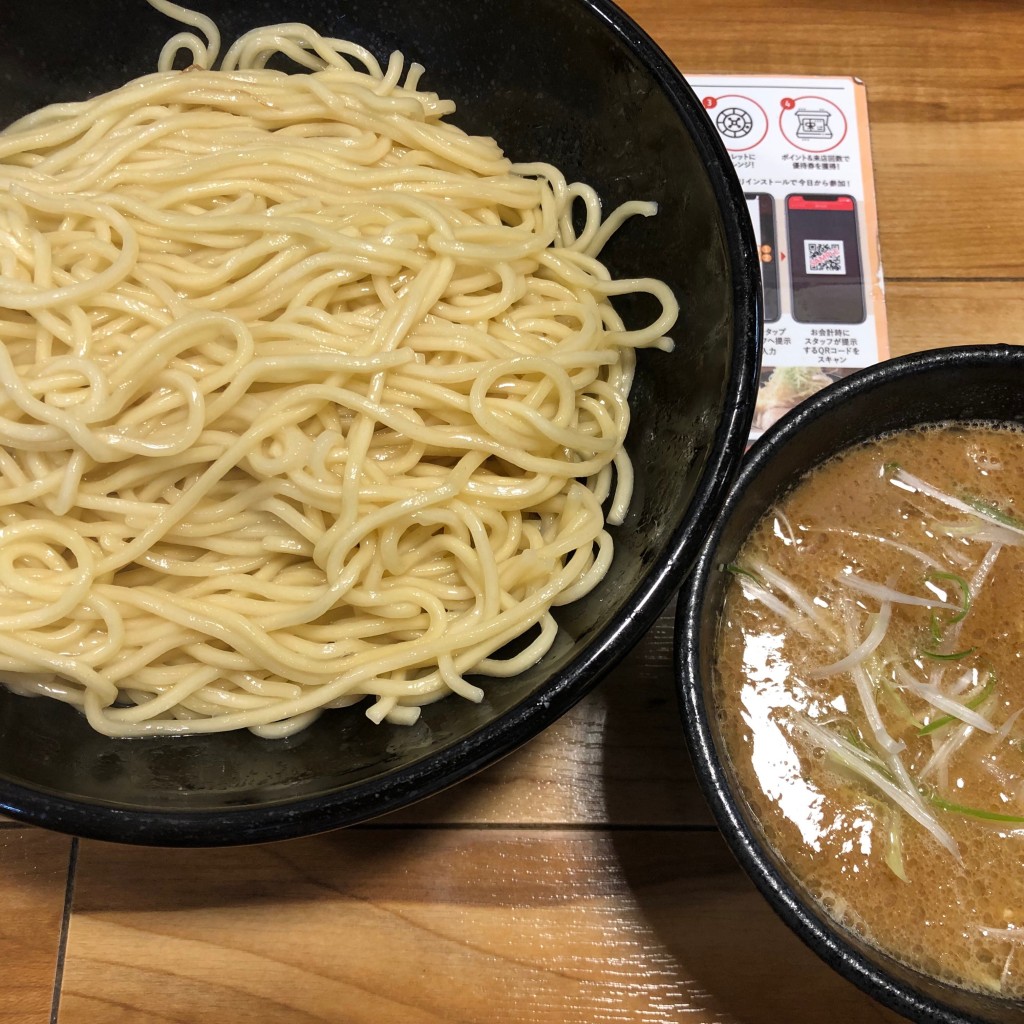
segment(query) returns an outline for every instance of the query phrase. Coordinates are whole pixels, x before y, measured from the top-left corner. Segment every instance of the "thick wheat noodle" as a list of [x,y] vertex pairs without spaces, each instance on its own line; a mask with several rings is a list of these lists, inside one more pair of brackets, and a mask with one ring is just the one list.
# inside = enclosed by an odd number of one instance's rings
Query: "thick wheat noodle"
[[[603,220],[597,193],[544,163],[511,165],[493,140],[468,136],[444,120],[454,105],[418,88],[423,69],[394,53],[384,69],[362,48],[295,24],[249,31],[232,45],[216,71],[220,37],[210,19],[162,0],[149,0],[158,10],[199,31],[175,34],[160,56],[159,71],[89,101],[48,106],[0,133],[0,669],[9,688],[77,704],[95,729],[115,737],[249,728],[266,737],[289,735],[327,709],[365,701],[372,720],[413,723],[421,706],[452,692],[479,701],[475,677],[516,675],[543,657],[558,631],[551,608],[586,595],[606,573],[613,553],[605,522],[622,522],[633,481],[624,445],[635,347],[667,348],[678,305],[667,285],[650,279],[613,280],[596,255],[625,218],[655,213],[653,204],[629,202]],[[608,297],[638,292],[653,295],[663,310],[646,329],[626,330]],[[302,65],[296,75],[265,68],[275,54]],[[520,654],[493,656],[518,638]]]

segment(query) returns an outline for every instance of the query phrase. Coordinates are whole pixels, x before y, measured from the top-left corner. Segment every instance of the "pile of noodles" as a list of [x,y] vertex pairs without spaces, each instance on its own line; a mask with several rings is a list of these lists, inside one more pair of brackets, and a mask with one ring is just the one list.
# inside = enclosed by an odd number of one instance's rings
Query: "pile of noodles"
[[[604,576],[612,554],[601,504],[619,521],[629,499],[631,471],[623,449],[635,347],[661,346],[678,312],[670,289],[653,280],[613,280],[595,255],[623,219],[654,207],[632,202],[603,221],[596,193],[544,164],[512,165],[492,139],[468,136],[444,120],[454,105],[418,88],[422,68],[394,54],[384,70],[363,48],[292,24],[250,31],[231,46],[215,71],[220,41],[212,21],[161,0],[152,5],[204,33],[179,32],[161,54],[160,70],[92,100],[51,106],[24,117],[0,136],[0,675],[10,688],[77,704],[96,730],[116,736],[251,729],[264,736],[286,736],[328,709],[365,701],[372,720],[413,723],[421,706],[452,692],[477,701],[483,692],[464,677],[515,675],[544,655],[557,631],[550,609],[584,595]],[[654,294],[664,311],[646,330],[625,330],[608,297],[638,290]],[[264,67],[272,54],[283,54],[308,70],[292,75]],[[522,653],[502,661],[490,655],[525,633]]]

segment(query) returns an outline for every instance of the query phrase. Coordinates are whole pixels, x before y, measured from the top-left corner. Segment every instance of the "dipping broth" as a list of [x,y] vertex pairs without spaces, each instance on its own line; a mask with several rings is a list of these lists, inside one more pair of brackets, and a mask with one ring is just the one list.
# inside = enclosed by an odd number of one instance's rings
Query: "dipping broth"
[[742,791],[768,842],[813,898],[837,922],[917,970],[965,987],[1017,998],[1024,996],[1024,631],[1024,432],[989,426],[948,426],[901,432],[857,446],[811,472],[761,520],[734,562],[718,638],[715,696],[726,749]]

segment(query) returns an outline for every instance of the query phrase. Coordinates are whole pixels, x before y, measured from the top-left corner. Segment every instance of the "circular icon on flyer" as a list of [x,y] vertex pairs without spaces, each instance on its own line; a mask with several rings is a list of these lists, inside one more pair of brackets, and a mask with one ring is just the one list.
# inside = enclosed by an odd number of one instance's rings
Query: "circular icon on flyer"
[[716,125],[723,136],[730,139],[742,139],[749,135],[754,127],[753,120],[746,110],[736,107],[730,107],[722,110],[716,119]]
[[845,139],[848,128],[847,120],[842,110],[830,100],[817,96],[801,96],[793,99],[790,105],[784,103],[779,119],[780,130],[787,141],[797,149],[811,153],[824,153],[836,148]]
[[713,120],[718,131],[730,152],[740,152],[752,149],[760,143],[766,136],[769,124],[768,117],[761,105],[749,97],[735,94],[728,94],[712,98],[714,102],[710,104],[705,99],[704,106],[717,111]]

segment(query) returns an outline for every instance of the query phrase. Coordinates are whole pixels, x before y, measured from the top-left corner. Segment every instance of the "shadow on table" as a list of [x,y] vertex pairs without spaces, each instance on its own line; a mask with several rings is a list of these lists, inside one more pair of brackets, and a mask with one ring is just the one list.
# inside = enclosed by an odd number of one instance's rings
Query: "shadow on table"
[[[662,657],[656,675],[648,681],[652,696],[647,708],[649,734],[657,739],[645,749],[646,764],[634,763],[631,770],[647,777],[654,788],[684,786],[684,792],[650,800],[652,806],[673,805],[681,820],[649,822],[663,827],[656,830],[616,830],[609,835],[624,885],[644,926],[672,961],[687,1004],[702,1010],[708,1019],[736,1021],[746,1024],[778,1024],[793,1021],[894,1022],[902,1019],[877,1004],[825,965],[782,923],[740,869],[715,827],[699,792],[685,742],[675,694],[671,663]],[[633,713],[626,690],[609,687],[604,746],[611,755],[605,766],[605,796],[610,821],[629,820],[635,813],[620,782],[623,767],[613,757],[631,736],[643,730],[628,720]]]
[[709,1018],[734,1020],[747,1024],[836,1020],[849,1024],[902,1019],[882,1008],[826,966],[790,932],[737,867],[719,834],[712,832],[682,834],[619,833],[611,836],[625,884],[645,925],[675,965],[679,979],[685,979],[689,1002],[704,1008]]

